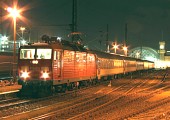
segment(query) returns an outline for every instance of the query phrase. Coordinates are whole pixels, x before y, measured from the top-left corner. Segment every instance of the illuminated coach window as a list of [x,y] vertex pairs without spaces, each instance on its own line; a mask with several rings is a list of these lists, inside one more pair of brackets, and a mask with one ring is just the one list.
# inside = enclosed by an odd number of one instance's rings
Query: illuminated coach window
[[68,61],[71,62],[74,60],[74,52],[70,51],[72,52],[69,52],[68,58],[69,56]]
[[34,59],[35,51],[35,49],[21,49],[20,52],[20,59]]
[[51,57],[52,49],[48,49],[44,48],[45,49],[37,49],[37,59],[51,59]]
[[101,60],[101,67],[103,70],[104,67],[104,63],[102,58]]
[[87,56],[86,58],[86,54],[83,54],[83,62],[86,62]]
[[76,61],[79,62],[80,61],[79,54],[76,54]]
[[88,57],[88,61],[90,62],[94,61],[95,57],[94,59],[94,56],[90,55]]

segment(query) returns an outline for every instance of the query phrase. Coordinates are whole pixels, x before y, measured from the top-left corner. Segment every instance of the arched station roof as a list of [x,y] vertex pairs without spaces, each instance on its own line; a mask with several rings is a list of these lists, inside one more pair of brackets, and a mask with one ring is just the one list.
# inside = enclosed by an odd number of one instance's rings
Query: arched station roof
[[139,58],[145,60],[154,61],[159,59],[159,55],[157,51],[149,47],[136,47],[132,49],[129,51],[129,56],[132,57]]

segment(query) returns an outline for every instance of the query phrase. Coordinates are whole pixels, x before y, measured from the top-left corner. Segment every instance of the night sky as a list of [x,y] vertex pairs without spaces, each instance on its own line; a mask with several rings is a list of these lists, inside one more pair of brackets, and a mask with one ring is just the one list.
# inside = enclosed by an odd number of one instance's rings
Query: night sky
[[[102,44],[105,44],[106,39],[107,23],[109,28],[109,41],[113,41],[117,40],[119,44],[124,42],[125,36],[125,25],[127,22],[127,44],[130,49],[134,47],[144,46],[153,48],[157,50],[159,47],[159,41],[164,40],[166,43],[166,49],[170,50],[170,33],[170,0],[77,0],[77,9],[78,13],[77,17],[78,25],[78,30],[82,33],[81,37],[83,38],[84,43],[95,49],[100,49],[99,40],[102,40]],[[30,21],[29,27],[31,28],[31,36],[34,41],[41,38],[42,34],[46,34],[50,36],[60,36],[66,39],[70,39],[66,37],[71,33],[69,25],[72,23],[72,0],[19,0],[20,7],[28,5],[32,6],[22,14]]]

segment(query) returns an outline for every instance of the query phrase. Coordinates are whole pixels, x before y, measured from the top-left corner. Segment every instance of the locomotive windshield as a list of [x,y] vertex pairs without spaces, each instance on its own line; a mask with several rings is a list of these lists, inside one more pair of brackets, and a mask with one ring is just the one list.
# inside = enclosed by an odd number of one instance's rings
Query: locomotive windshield
[[20,52],[20,59],[36,59],[34,58],[39,59],[51,59],[52,51],[52,49],[46,48],[36,48],[38,49],[32,48],[28,48],[30,49],[21,49]]
[[37,59],[51,59],[51,57],[52,49],[37,49]]
[[20,59],[34,59],[35,51],[35,49],[21,49],[20,52]]

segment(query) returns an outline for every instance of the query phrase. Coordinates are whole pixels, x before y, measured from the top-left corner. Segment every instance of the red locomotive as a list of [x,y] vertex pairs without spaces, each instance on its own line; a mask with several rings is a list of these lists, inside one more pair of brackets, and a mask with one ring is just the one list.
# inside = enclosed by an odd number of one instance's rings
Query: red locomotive
[[18,66],[19,82],[22,86],[22,91],[26,91],[30,94],[35,94],[35,91],[39,93],[45,93],[53,91],[64,91],[67,89],[72,89],[75,87],[79,87],[97,83],[98,82],[103,79],[107,79],[116,75],[123,74],[140,70],[146,70],[154,68],[154,63],[152,62],[140,60],[138,59],[111,54],[99,51],[85,49],[82,45],[62,40],[61,41],[57,40],[51,41],[50,40],[42,43],[35,43],[27,45],[21,46],[19,50]]

